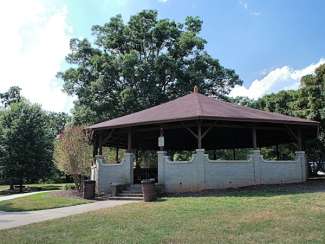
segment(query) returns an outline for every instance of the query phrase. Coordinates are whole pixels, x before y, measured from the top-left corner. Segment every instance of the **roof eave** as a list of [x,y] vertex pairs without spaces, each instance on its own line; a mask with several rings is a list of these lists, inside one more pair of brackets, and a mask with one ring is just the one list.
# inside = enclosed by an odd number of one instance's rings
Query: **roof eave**
[[113,129],[120,128],[125,128],[138,126],[151,125],[170,123],[183,121],[198,120],[203,120],[201,119],[209,120],[224,121],[239,122],[260,123],[282,124],[283,125],[288,124],[292,125],[309,126],[319,126],[320,122],[311,120],[301,121],[280,120],[262,119],[255,119],[245,118],[247,119],[239,118],[224,118],[220,117],[200,116],[195,116],[193,117],[171,119],[155,121],[147,121],[143,122],[133,123],[118,125],[106,126],[96,127],[96,125],[91,126],[87,127],[87,129],[96,130]]

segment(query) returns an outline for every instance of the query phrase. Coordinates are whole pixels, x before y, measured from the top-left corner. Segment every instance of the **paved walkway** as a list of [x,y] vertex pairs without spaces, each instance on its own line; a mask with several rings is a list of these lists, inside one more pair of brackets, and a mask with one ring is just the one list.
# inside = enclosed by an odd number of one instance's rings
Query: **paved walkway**
[[4,196],[0,196],[0,201],[8,200],[18,198],[27,196],[41,193],[48,192],[50,191],[39,191],[37,192],[24,193],[20,193]]
[[109,208],[130,203],[133,203],[137,201],[116,200],[118,201],[110,200],[106,200],[104,201],[100,201],[93,203],[79,205],[75,206],[65,207],[53,209],[33,211],[19,212],[6,212],[0,211],[0,229],[7,229],[20,226],[44,221],[54,219],[60,218],[77,214],[83,213],[100,209]]

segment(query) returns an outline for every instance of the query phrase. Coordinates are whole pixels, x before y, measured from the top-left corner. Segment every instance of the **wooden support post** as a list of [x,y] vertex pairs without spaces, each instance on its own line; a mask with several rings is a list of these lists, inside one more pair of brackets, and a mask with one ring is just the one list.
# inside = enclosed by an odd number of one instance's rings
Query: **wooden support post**
[[298,150],[301,151],[303,150],[302,143],[302,138],[301,129],[299,128],[298,127],[297,136]]
[[93,160],[92,164],[94,165],[96,162],[96,156],[98,153],[98,138],[95,134],[94,136],[93,147]]
[[276,152],[277,160],[281,159],[280,158],[279,151],[279,147],[277,143],[276,145]]
[[253,149],[256,150],[257,148],[257,140],[256,133],[256,129],[255,126],[252,130],[252,137]]
[[198,142],[198,149],[201,149],[202,147],[202,133],[201,126],[201,122],[199,122],[198,125],[198,132],[197,136]]
[[102,155],[102,134],[99,135],[99,140],[98,145],[99,149],[98,154],[101,155]]
[[[163,137],[164,136],[164,132],[163,128],[160,128],[160,137]],[[160,151],[164,151],[164,146],[160,146],[159,149]]]
[[92,164],[94,165],[96,161],[97,149],[96,140],[93,145],[93,160]]
[[119,160],[119,147],[117,144],[116,149],[115,161],[118,162]]
[[130,152],[131,152],[132,148],[132,131],[130,127],[128,130],[128,144],[127,151]]

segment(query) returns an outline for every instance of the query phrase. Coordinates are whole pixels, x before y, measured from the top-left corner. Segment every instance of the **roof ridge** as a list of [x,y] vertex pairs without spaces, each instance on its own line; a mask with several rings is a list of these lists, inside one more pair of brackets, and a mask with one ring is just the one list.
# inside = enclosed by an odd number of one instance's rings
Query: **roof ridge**
[[192,94],[194,94],[196,99],[196,101],[198,105],[199,110],[197,114],[199,117],[203,112],[202,106],[200,102],[199,95],[201,95],[201,94],[193,92]]

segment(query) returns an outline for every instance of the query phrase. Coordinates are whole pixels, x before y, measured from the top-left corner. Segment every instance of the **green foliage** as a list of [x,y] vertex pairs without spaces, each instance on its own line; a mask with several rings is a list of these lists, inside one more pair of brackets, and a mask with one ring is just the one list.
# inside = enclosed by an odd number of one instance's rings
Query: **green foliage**
[[[305,149],[310,160],[314,160],[316,161],[325,159],[325,65],[321,65],[316,69],[314,74],[304,76],[301,80],[301,87],[297,90],[281,91],[277,93],[264,96],[256,101],[250,99],[241,97],[233,98],[229,98],[230,101],[238,104],[273,112],[315,120],[320,122],[319,136],[316,140],[304,141]],[[282,156],[288,155],[292,158],[293,145],[285,146],[280,149]],[[272,152],[268,149],[264,149],[263,153],[272,158]],[[290,154],[288,150],[291,150]]]
[[57,75],[63,80],[65,91],[78,97],[74,110],[74,122],[78,124],[89,123],[141,110],[189,93],[196,84],[202,93],[217,96],[222,96],[229,93],[230,89],[242,82],[234,71],[221,66],[218,60],[210,56],[205,49],[206,40],[199,36],[202,26],[202,21],[197,17],[187,17],[184,23],[178,23],[169,19],[159,19],[157,11],[149,10],[144,10],[130,18],[128,22],[124,23],[120,15],[111,18],[109,22],[101,26],[93,26],[94,45],[87,40],[72,39],[70,45],[71,51],[66,60],[73,66]]
[[53,137],[53,138],[63,131],[66,125],[71,121],[71,117],[67,114],[63,112],[58,112],[60,113],[54,112],[50,112],[46,115],[48,116],[47,122],[49,130]]
[[253,108],[257,108],[257,104],[256,101],[247,97],[245,97],[239,96],[234,98],[228,97],[225,98],[226,101],[234,103],[239,105]]
[[19,102],[23,99],[22,98],[20,91],[21,93],[21,88],[17,86],[11,86],[8,91],[3,93],[0,93],[0,100],[4,107],[6,107],[10,106],[10,104],[14,103]]
[[67,127],[63,132],[59,138],[55,142],[54,153],[53,157],[56,165],[60,170],[64,171],[67,175],[71,175],[78,190],[81,190],[82,182],[84,176],[89,176],[91,163],[93,159],[92,156],[91,147],[88,145],[86,136],[84,133],[82,126],[76,126],[74,127]]
[[64,186],[64,190],[75,190],[76,188],[76,186],[71,184],[67,184]]
[[1,142],[0,146],[1,150],[0,155],[0,164],[3,168],[4,177],[22,185],[25,181],[34,181],[48,177],[52,164],[52,155],[53,149],[52,138],[47,126],[47,116],[38,105],[31,104],[25,101],[21,101],[23,102],[11,103],[9,107],[1,112],[0,123],[0,132]]
[[192,158],[192,153],[194,152],[190,151],[177,151],[172,153],[171,157],[173,161],[190,161]]

